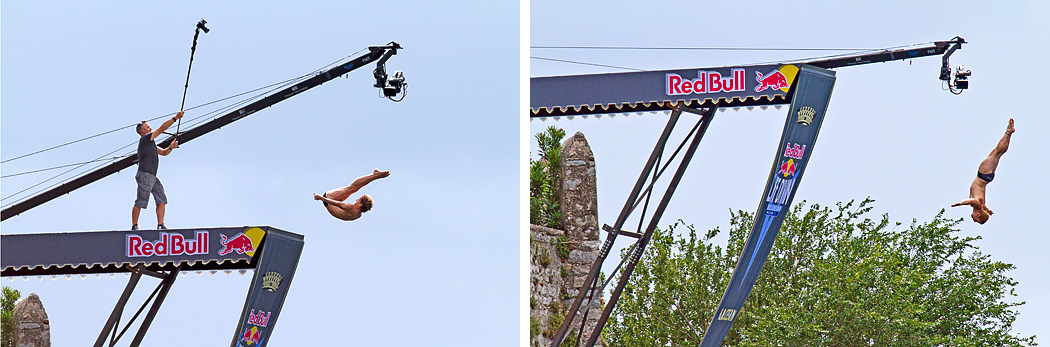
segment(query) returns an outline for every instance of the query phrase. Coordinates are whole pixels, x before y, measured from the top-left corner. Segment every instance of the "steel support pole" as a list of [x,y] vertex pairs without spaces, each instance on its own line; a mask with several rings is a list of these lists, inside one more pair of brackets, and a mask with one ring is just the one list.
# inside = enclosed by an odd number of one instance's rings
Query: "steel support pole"
[[160,307],[173,283],[180,271],[182,265],[180,265],[166,275],[162,283],[162,287],[150,310],[145,317],[137,333],[130,346],[135,347],[139,346]]
[[630,255],[631,259],[625,267],[617,285],[614,289],[585,346],[593,347],[618,300],[641,256],[644,252],[645,248],[658,224],[686,169],[697,149],[699,144],[707,130],[717,109],[716,107],[710,107],[703,115],[701,128],[694,137],[681,162],[651,218],[646,230]]
[[[676,108],[669,117],[667,123],[642,171],[615,224],[614,230],[620,230],[633,209],[634,203],[648,179],[657,159],[661,157],[667,141],[681,115],[681,108]],[[559,346],[566,336],[579,309],[590,288],[594,286],[598,278],[603,264],[616,237],[617,233],[610,233],[589,272],[587,279],[581,288],[569,309],[566,317],[552,342],[552,346]]]
[[144,269],[144,266],[140,265],[133,271],[128,283],[123,293],[119,299],[114,309],[99,335],[94,345],[96,347],[102,347],[105,342],[107,336],[111,331],[115,332],[116,326],[129,298],[133,292],[142,274],[140,270]]

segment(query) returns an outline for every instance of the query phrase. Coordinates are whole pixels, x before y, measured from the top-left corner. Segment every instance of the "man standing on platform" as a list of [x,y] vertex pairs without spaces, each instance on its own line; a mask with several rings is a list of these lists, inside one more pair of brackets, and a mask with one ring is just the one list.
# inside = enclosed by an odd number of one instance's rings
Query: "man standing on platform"
[[140,210],[147,207],[149,195],[153,195],[156,206],[157,222],[157,229],[167,229],[164,223],[165,208],[167,201],[163,185],[157,177],[157,172],[159,161],[158,155],[167,156],[173,149],[178,147],[178,142],[176,138],[167,148],[161,148],[156,145],[155,139],[185,114],[180,110],[174,117],[166,121],[154,131],[147,122],[143,121],[136,126],[136,131],[140,137],[137,150],[138,170],[135,177],[137,182],[137,193],[132,212],[132,230],[138,230],[138,221]]

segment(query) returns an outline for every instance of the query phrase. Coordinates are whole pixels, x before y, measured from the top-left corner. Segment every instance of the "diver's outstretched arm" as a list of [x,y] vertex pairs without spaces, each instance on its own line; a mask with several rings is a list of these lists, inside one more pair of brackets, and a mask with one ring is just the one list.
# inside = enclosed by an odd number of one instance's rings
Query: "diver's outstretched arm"
[[315,193],[314,195],[314,199],[323,201],[331,205],[342,205],[343,203],[339,201],[319,195]]

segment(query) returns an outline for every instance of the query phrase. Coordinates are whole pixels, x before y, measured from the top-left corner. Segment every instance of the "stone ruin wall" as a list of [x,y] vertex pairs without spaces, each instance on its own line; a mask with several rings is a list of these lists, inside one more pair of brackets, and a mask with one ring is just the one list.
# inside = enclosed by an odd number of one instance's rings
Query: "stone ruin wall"
[[[549,346],[563,318],[585,281],[589,271],[600,249],[595,166],[594,156],[583,134],[578,132],[562,144],[562,168],[561,181],[557,183],[564,231],[530,224],[530,347]],[[593,307],[588,312],[585,332],[581,340],[586,341],[600,314],[600,307]],[[599,339],[597,346],[603,345]]]
[[15,335],[14,345],[18,347],[50,347],[50,323],[41,301],[36,293],[31,294],[17,302],[14,317]]

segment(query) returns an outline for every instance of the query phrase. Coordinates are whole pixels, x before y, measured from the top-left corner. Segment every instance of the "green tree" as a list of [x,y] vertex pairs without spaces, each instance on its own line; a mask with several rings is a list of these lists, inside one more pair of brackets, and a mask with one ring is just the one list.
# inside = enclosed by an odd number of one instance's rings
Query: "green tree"
[[530,159],[530,223],[555,228],[561,228],[561,214],[559,200],[557,193],[557,184],[560,180],[561,162],[561,141],[565,135],[564,130],[551,126],[544,131],[535,135],[538,143],[540,159],[536,160]]
[[[1036,346],[1035,337],[1017,337],[1009,334],[1021,302],[1008,302],[1017,283],[1004,274],[1015,266],[997,261],[979,251],[973,242],[980,238],[957,236],[959,220],[944,219],[944,209],[926,224],[913,220],[909,228],[898,230],[902,223],[891,223],[887,214],[874,219],[868,217],[873,200],[840,204],[834,209],[817,205],[796,204],[787,218],[755,286],[724,343],[735,346]],[[610,346],[697,346],[727,285],[754,218],[750,212],[740,210],[732,213],[728,245],[713,245],[711,240],[720,232],[717,227],[700,237],[692,226],[681,221],[655,233],[620,300],[605,330]]]
[[2,286],[2,298],[0,298],[0,344],[4,347],[14,347],[14,316],[16,308],[15,305],[20,297],[19,290],[13,290],[6,286]]

